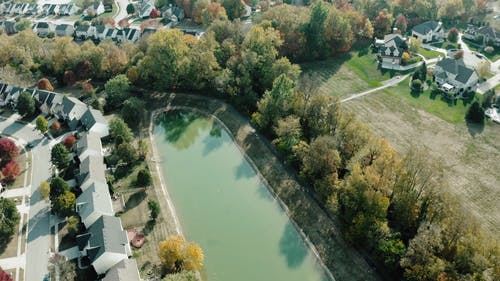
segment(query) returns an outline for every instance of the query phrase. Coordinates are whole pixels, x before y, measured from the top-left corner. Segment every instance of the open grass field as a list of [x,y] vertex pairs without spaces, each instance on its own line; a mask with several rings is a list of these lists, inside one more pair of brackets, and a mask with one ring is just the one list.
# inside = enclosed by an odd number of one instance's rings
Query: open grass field
[[[446,167],[445,175],[450,187],[449,192],[457,196],[465,206],[482,221],[485,228],[495,234],[500,233],[500,213],[497,201],[500,195],[500,161],[500,126],[488,122],[483,126],[470,125],[463,122],[458,122],[460,108],[454,112],[450,110],[439,112],[438,107],[433,107],[434,113],[428,112],[429,108],[426,104],[431,101],[424,96],[415,99],[408,93],[396,95],[394,91],[375,93],[344,104],[346,108],[355,113],[374,130],[376,134],[389,140],[392,145],[400,152],[404,152],[412,145],[423,145],[437,158],[442,160]],[[451,122],[437,116],[442,116],[449,120],[457,122]],[[431,102],[440,103],[438,99]],[[451,116],[445,116],[450,112]]]
[[396,75],[400,74],[399,72],[379,69],[376,54],[372,52],[370,48],[366,48],[348,53],[335,58],[311,63],[305,63],[301,65],[304,75],[311,80],[311,83],[318,92],[336,96],[341,99],[366,90],[376,87],[381,86],[380,81],[387,80]]

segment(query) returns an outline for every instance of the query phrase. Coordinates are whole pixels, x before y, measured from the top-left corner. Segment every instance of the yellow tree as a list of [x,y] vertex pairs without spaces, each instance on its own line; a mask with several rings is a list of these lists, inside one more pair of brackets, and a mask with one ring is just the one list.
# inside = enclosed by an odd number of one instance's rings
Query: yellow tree
[[184,255],[183,269],[185,270],[189,270],[194,271],[200,270],[203,265],[204,255],[200,247],[200,246],[193,242],[189,242],[185,247],[183,255]]
[[39,188],[40,195],[42,199],[46,200],[48,197],[50,193],[50,185],[47,181],[43,181],[45,182],[42,182]]
[[169,272],[179,272],[183,270],[195,271],[200,270],[203,264],[204,256],[200,247],[195,242],[187,242],[184,237],[176,235],[170,237],[160,243],[160,250],[159,255],[161,263]]

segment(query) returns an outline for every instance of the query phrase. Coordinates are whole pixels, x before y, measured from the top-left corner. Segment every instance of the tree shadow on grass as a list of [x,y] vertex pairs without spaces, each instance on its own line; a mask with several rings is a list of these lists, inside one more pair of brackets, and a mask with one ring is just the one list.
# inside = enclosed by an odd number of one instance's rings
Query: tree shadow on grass
[[156,224],[156,220],[152,220],[152,219],[148,221],[142,231],[142,233],[146,236],[150,234],[153,230]]
[[482,122],[477,123],[467,119],[466,117],[466,124],[469,134],[473,137],[477,136],[475,135],[479,135],[483,132],[484,128],[484,121]]
[[289,221],[285,226],[283,235],[279,242],[280,254],[284,256],[286,260],[288,267],[293,268],[297,268],[303,263],[308,252],[301,238],[297,237],[297,233],[295,227]]
[[140,191],[131,195],[127,201],[125,205],[125,211],[127,211],[136,207],[147,197],[147,195],[145,191]]

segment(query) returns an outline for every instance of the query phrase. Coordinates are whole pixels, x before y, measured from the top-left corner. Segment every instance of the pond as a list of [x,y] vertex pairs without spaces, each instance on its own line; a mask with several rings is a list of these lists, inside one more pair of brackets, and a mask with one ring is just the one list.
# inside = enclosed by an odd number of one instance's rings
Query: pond
[[329,280],[316,257],[304,242],[284,211],[226,131],[218,121],[190,111],[170,111],[159,116],[154,128],[154,136],[164,178],[181,224],[182,230],[187,239],[194,241],[202,247],[205,255],[204,269],[202,273],[207,281],[325,281]]

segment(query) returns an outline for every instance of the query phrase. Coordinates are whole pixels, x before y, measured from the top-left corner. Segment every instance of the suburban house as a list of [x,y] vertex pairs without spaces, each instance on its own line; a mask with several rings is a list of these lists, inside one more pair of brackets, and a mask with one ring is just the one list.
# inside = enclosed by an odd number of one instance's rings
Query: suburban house
[[95,17],[105,13],[105,8],[102,2],[95,2],[95,3],[91,5],[88,8],[83,11],[83,15],[86,17]]
[[98,156],[91,155],[81,160],[79,173],[76,178],[78,183],[80,184],[80,188],[84,191],[88,188],[93,184],[101,184],[106,185],[106,181],[105,172],[106,167],[103,161],[103,156]]
[[16,4],[14,4],[12,9],[10,10],[10,14],[15,15],[22,15],[24,14],[26,9],[28,8],[28,4],[18,3]]
[[463,34],[463,38],[478,42],[484,46],[490,45],[489,43],[491,42],[493,46],[500,47],[500,36],[494,28],[487,26],[477,27],[473,25],[468,25],[468,27]]
[[139,275],[137,263],[134,259],[124,259],[111,268],[106,274],[106,276],[100,281],[137,281],[141,280]]
[[450,58],[445,58],[436,63],[434,70],[434,78],[439,87],[446,93],[456,98],[465,92],[475,91],[478,83],[479,77],[476,70],[467,67],[462,60],[457,60]]
[[29,4],[24,14],[29,16],[30,15],[37,15],[39,11],[39,6],[36,4]]
[[55,31],[55,27],[53,23],[47,22],[38,22],[34,25],[33,29],[34,33],[41,37],[45,37],[49,35],[51,33]]
[[109,28],[105,25],[99,25],[95,27],[94,39],[99,40],[104,40],[106,36],[106,32],[107,33]]
[[63,4],[59,6],[58,16],[59,15],[64,16],[68,16],[76,14],[80,10],[76,5],[72,4]]
[[75,130],[79,124],[80,119],[88,108],[87,105],[76,98],[72,97],[68,97],[64,96],[62,103],[62,108],[57,114],[59,118],[67,122],[70,129]]
[[83,223],[88,228],[100,217],[104,215],[110,216],[114,216],[111,198],[107,185],[93,184],[82,193],[76,200],[76,210],[80,216]]
[[172,4],[167,5],[165,6],[161,9],[161,13],[166,22],[171,22],[176,23],[180,21],[185,18],[184,9],[181,8],[176,6],[172,6]]
[[406,42],[406,38],[405,38],[399,34],[391,34],[385,35],[383,40],[376,40],[376,46],[379,46],[379,52],[380,60],[383,65],[400,65],[402,60],[403,53],[407,50],[408,46]]
[[50,6],[47,12],[48,15],[57,15],[59,12],[59,5],[50,5]]
[[444,28],[442,24],[442,22],[431,21],[427,21],[416,26],[412,28],[412,37],[422,40],[422,42],[426,43],[427,42],[437,41],[445,38],[445,33]]
[[103,157],[101,141],[99,136],[95,134],[89,133],[87,133],[82,135],[77,142],[76,147],[77,154],[79,158],[80,159],[84,159],[91,155],[96,156],[98,156]]
[[1,5],[1,9],[3,14],[9,14],[12,9],[13,9],[14,5],[13,3],[9,2],[2,2],[4,3],[0,4]]
[[87,131],[100,137],[101,138],[108,136],[109,134],[108,122],[107,121],[99,110],[88,108],[85,112],[80,119],[81,124],[83,128]]
[[152,12],[155,7],[153,3],[147,0],[143,0],[139,5],[139,7],[138,16],[141,18],[145,18],[150,17],[151,12]]
[[75,30],[73,26],[74,25],[64,24],[60,24],[56,26],[55,33],[56,35],[61,37],[66,36],[73,36]]
[[139,35],[140,33],[138,29],[132,28],[125,28],[123,29],[124,35],[127,41],[135,42],[136,41],[139,39]]
[[117,31],[117,29],[113,28],[109,28],[106,33],[105,35],[105,39],[114,40],[115,40]]
[[8,20],[10,21],[5,21],[3,24],[4,30],[8,36],[9,35],[14,34],[18,32],[16,26],[16,22],[12,20]]
[[83,256],[87,257],[98,275],[103,274],[121,261],[127,259],[131,255],[131,251],[126,231],[124,231],[119,218],[112,216],[104,215],[98,218],[84,233],[76,237],[78,248]]
[[93,38],[95,34],[95,26],[85,25],[79,25],[75,30],[75,38],[82,39],[80,40],[85,40],[91,38]]

